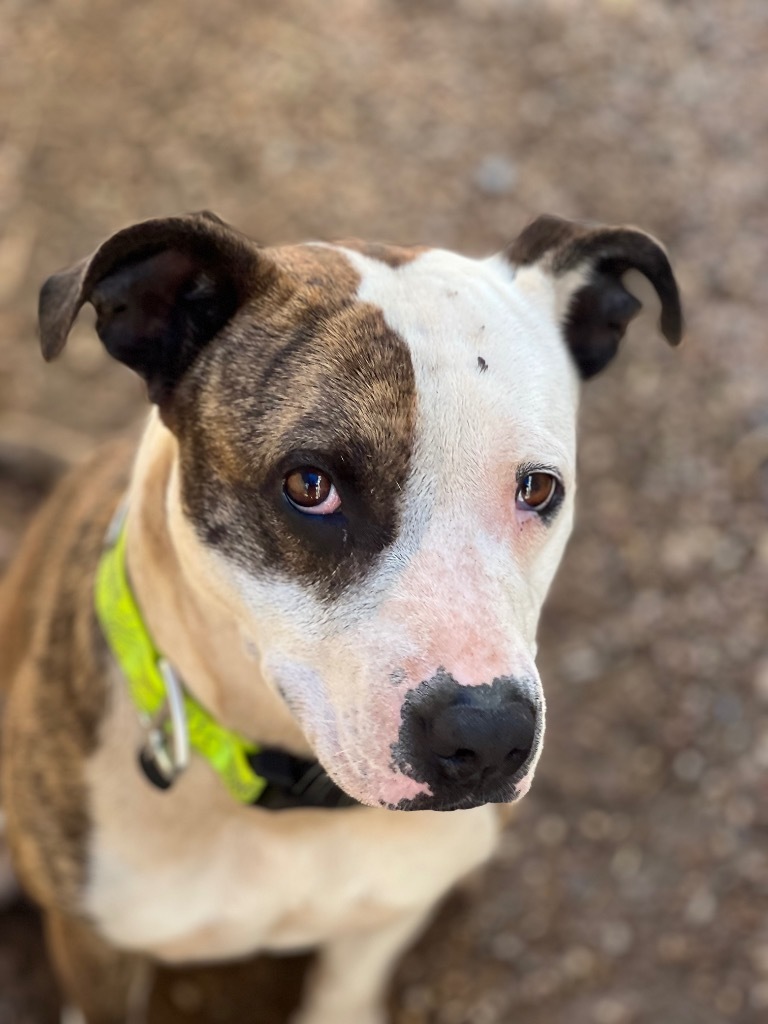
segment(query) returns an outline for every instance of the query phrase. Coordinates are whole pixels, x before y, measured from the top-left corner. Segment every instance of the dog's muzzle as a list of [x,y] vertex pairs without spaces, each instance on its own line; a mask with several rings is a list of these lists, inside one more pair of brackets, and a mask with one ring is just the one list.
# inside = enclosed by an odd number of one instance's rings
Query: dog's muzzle
[[532,686],[510,677],[496,678],[492,683],[470,686],[461,685],[445,672],[440,672],[408,693],[404,702],[399,740],[393,749],[395,767],[408,776],[427,785],[431,792],[400,803],[398,810],[450,810],[513,800],[517,797],[516,785],[522,778],[539,745],[543,720],[531,698]]

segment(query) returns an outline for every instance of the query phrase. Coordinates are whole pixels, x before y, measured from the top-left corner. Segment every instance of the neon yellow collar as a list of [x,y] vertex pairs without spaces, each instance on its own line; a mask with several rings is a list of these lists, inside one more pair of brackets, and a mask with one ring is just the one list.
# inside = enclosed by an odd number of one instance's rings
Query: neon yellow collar
[[[171,742],[189,746],[208,761],[237,801],[244,804],[255,803],[267,787],[267,780],[255,773],[247,757],[259,752],[259,747],[218,723],[176,680],[173,671],[157,650],[143,620],[131,588],[126,569],[124,513],[119,512],[110,528],[97,572],[95,584],[95,608],[105,638],[128,683],[130,695],[148,729],[148,738],[154,747],[167,747]],[[170,709],[174,735],[169,737],[167,709]],[[176,773],[185,767],[183,756],[175,760]],[[173,781],[172,773],[166,784]]]

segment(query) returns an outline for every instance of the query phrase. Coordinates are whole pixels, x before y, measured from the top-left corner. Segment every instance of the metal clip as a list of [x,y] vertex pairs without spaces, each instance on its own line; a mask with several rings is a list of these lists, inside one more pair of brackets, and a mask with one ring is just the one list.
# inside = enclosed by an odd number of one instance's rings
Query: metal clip
[[139,762],[147,778],[160,789],[170,788],[189,763],[189,738],[185,705],[182,686],[174,670],[165,658],[159,658],[157,665],[165,686],[166,699],[156,716],[148,724],[146,739],[139,753]]
[[124,496],[118,505],[114,513],[106,532],[104,539],[104,548],[109,549],[114,548],[123,529],[127,517],[128,507],[128,503],[127,496]]

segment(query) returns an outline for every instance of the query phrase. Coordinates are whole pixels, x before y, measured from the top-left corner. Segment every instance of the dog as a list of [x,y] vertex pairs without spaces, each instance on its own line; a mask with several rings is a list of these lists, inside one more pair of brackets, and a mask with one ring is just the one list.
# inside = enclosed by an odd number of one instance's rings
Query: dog
[[385,990],[393,965],[453,884],[492,855],[500,833],[500,809],[528,793],[542,747],[546,704],[535,662],[537,618],[571,530],[575,489],[576,414],[580,383],[608,365],[640,303],[622,283],[627,270],[645,275],[660,299],[660,331],[672,346],[682,339],[682,313],[677,285],[663,247],[643,231],[538,217],[500,254],[477,260],[436,249],[343,242],[264,248],[207,212],[138,223],[114,235],[89,258],[48,279],[40,294],[40,335],[45,360],[59,356],[80,307],[93,304],[98,335],[109,354],[143,377],[154,409],[136,453],[125,441],[107,446],[64,480],[35,520],[3,587],[0,609],[0,676],[4,690],[2,800],[16,874],[43,911],[51,955],[66,998],[88,1024],[143,1021],[153,964],[212,961],[256,952],[319,949],[296,1024],[383,1024]]

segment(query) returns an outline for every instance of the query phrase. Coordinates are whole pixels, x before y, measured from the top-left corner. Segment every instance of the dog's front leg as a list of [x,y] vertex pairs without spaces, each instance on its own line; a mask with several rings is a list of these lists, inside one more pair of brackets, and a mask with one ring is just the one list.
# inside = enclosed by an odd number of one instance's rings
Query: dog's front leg
[[386,989],[399,955],[409,946],[427,922],[431,908],[423,908],[384,927],[334,940],[323,946],[319,952],[317,964],[309,979],[302,1007],[290,1024],[386,1024],[388,1017],[385,1008]]
[[78,1010],[66,1010],[62,1021],[84,1021],[88,1024],[146,1024],[146,1010],[152,977],[152,966],[145,958],[119,951],[107,945],[86,922],[50,910],[46,915],[46,928],[49,950],[63,993]]

